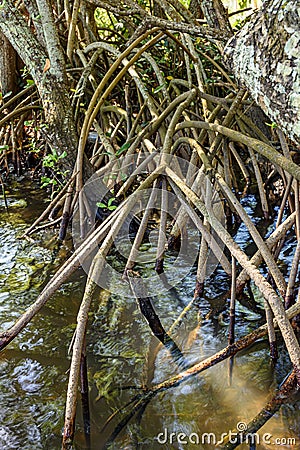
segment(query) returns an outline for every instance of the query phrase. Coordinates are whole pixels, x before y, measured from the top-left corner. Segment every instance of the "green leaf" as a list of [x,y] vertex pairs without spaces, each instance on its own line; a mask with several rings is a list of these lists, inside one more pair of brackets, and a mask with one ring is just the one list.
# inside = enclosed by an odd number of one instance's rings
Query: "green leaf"
[[162,90],[165,86],[165,84],[163,84],[159,86],[154,89],[153,92],[154,94],[157,93]]
[[268,126],[272,129],[273,129],[277,128],[277,124],[275,122],[269,123],[266,122],[264,123]]
[[67,156],[67,152],[66,151],[62,151],[64,152],[57,158],[60,159],[65,158]]
[[49,186],[50,183],[51,185],[51,178],[43,176],[42,175],[41,180],[42,184],[41,187],[45,187]]
[[58,184],[56,179],[52,178],[51,178],[43,176],[42,175],[41,180],[42,184],[43,182],[42,187],[45,187],[49,185],[53,185],[54,186]]
[[97,202],[96,205],[100,208],[107,208],[107,204],[106,206],[105,204],[101,202]]
[[53,168],[56,162],[56,158],[52,155],[48,155],[44,157],[43,162],[43,167],[48,167]]
[[131,143],[129,142],[124,143],[118,150],[117,149],[116,156],[119,156],[130,147]]
[[115,199],[115,197],[111,197],[108,201],[108,207],[110,207]]

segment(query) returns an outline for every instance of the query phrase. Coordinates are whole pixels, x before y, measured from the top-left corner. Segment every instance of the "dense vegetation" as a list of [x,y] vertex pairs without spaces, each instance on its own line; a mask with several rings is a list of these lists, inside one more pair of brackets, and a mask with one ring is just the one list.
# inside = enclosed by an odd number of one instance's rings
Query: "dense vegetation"
[[[53,276],[36,301],[12,327],[0,336],[1,349],[5,347],[28,323],[60,286],[82,265],[88,275],[72,344],[72,356],[67,397],[63,443],[66,448],[73,441],[79,377],[85,378],[85,339],[91,303],[99,288],[111,289],[111,278],[117,279],[122,296],[135,297],[152,332],[170,351],[178,367],[178,374],[160,384],[149,386],[123,412],[124,416],[112,435],[111,441],[135,414],[143,411],[150,400],[160,392],[175,386],[222,360],[229,358],[264,335],[269,335],[271,359],[277,361],[276,327],[280,329],[294,370],[266,408],[273,413],[300,381],[300,350],[297,336],[300,308],[296,295],[299,255],[299,186],[298,147],[280,127],[280,113],[276,124],[257,106],[245,86],[235,79],[223,55],[224,48],[237,30],[247,24],[248,2],[240,2],[245,11],[230,15],[220,0],[181,2],[177,0],[149,1],[110,1],[68,2],[40,0],[14,3],[8,0],[0,6],[2,105],[0,109],[1,180],[3,196],[12,175],[27,174],[39,181],[49,198],[49,207],[24,235],[29,236],[46,227],[53,227],[61,243],[71,231],[76,250]],[[231,288],[224,297],[230,299],[229,345],[224,350],[190,367],[172,337],[172,329],[185,320],[186,309],[168,333],[150,299],[174,287],[192,267],[197,267],[194,296],[188,308],[200,301],[205,292],[205,281],[217,266],[231,281]],[[235,300],[252,301],[254,285],[264,298],[266,325],[235,342],[234,322]],[[150,241],[156,250],[151,284],[143,271],[141,248]],[[287,272],[277,261],[287,236],[294,241],[295,249],[292,265]],[[249,254],[233,239],[242,222],[248,228],[255,251]],[[256,214],[263,224],[261,233],[241,202],[250,193],[255,195],[259,203]],[[270,417],[264,409],[248,428],[255,432]],[[268,226],[276,220],[276,225],[271,234],[267,234]],[[223,448],[234,448],[238,444],[227,443]],[[124,240],[127,247],[123,252],[120,244]],[[199,245],[195,236],[199,231],[201,236]],[[184,275],[178,270],[187,267]]]

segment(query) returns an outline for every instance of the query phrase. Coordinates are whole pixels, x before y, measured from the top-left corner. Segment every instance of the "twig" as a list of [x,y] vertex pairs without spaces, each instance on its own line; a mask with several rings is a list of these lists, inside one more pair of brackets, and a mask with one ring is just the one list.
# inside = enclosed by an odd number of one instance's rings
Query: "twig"
[[[231,287],[230,310],[230,321],[229,325],[228,344],[231,345],[234,343],[235,339],[235,318],[236,296],[236,262],[234,256],[232,259],[232,268]],[[234,357],[232,356],[229,360],[229,380],[230,386],[232,383],[232,379],[233,367]]]

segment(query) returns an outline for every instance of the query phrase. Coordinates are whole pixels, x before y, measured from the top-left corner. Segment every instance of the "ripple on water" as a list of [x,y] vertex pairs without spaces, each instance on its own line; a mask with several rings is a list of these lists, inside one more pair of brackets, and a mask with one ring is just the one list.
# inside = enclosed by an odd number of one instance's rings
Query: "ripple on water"
[[63,405],[63,399],[60,392],[56,392],[52,382],[55,380],[59,389],[59,379],[56,367],[43,367],[41,363],[31,358],[11,358],[0,360],[0,394],[1,398],[0,419],[0,450],[8,450],[16,448],[24,450],[40,449],[47,448],[44,438],[55,431],[59,435],[61,427],[61,413]]
[[41,375],[42,367],[37,361],[33,361],[29,359],[25,359],[23,363],[15,368],[12,375],[14,380],[18,383],[19,387],[23,390],[26,395],[29,394],[38,393],[43,386],[43,382],[41,382]]
[[16,239],[16,233],[10,225],[0,222],[1,231],[0,250],[0,273],[2,274],[4,269],[5,270],[12,268],[14,264],[14,258],[17,252],[17,246],[13,244]]
[[[47,347],[44,343],[44,329],[39,329],[40,319],[37,324],[29,325],[7,349],[0,354],[0,450],[20,449],[25,450],[59,448],[53,446],[50,439],[60,439],[64,404],[64,395],[66,378],[65,373],[65,361],[62,359],[62,366],[58,357],[54,360],[46,356]],[[39,236],[35,242],[18,239],[28,224],[32,222],[38,213],[43,201],[39,199],[39,191],[28,194],[28,201],[31,206],[26,208],[26,202],[9,201],[9,215],[5,212],[0,213],[0,332],[9,328],[26,308],[35,301],[43,283],[48,275],[47,271],[52,260],[52,252],[39,243]],[[42,324],[46,323],[46,334],[53,345],[51,337],[53,332],[52,314],[48,323],[45,319]],[[19,194],[27,197],[27,191]],[[43,312],[43,318],[47,318],[47,312]]]

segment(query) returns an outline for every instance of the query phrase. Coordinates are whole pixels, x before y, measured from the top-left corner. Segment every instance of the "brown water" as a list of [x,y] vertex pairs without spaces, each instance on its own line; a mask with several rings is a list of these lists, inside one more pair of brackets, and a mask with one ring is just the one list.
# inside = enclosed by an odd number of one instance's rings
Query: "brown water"
[[[141,416],[131,421],[120,433],[110,448],[115,449],[215,449],[222,433],[248,422],[260,410],[290,369],[287,356],[282,349],[279,363],[274,370],[269,361],[267,343],[263,340],[235,358],[232,386],[229,386],[227,361],[188,381],[153,398]],[[68,351],[74,328],[85,280],[84,272],[78,271],[53,297],[31,323],[0,355],[0,449],[60,449],[68,366],[70,362]],[[120,414],[102,431],[103,424],[114,411],[123,406],[147,385],[159,383],[179,372],[167,351],[157,345],[140,313],[134,300],[100,291],[95,299],[91,310],[87,345],[90,391],[92,449],[101,449],[121,419]],[[22,189],[11,187],[8,192],[9,214],[5,212],[3,201],[0,216],[0,317],[1,331],[7,329],[14,321],[36,298],[42,287],[68,252],[68,248],[57,248],[50,232],[41,234],[33,242],[17,239],[22,231],[44,207],[43,194],[23,182]],[[218,297],[228,288],[227,281],[221,272],[217,273],[208,281],[207,296],[200,306],[191,308],[184,322],[172,335],[190,363],[199,361],[226,346],[228,317],[219,313],[224,307]],[[284,406],[259,432],[261,442],[256,448],[300,448],[300,402],[299,397],[293,404]],[[166,329],[171,325],[192,297],[194,285],[193,272],[176,289],[154,299],[156,308]],[[261,319],[261,315],[239,304],[237,308],[237,335],[241,336],[256,328]],[[74,449],[86,449],[79,401]],[[285,264],[289,264],[295,246],[292,240],[281,254]],[[241,227],[236,239],[247,244],[247,232]],[[257,302],[263,304],[257,293]],[[199,314],[205,319],[199,323]],[[209,319],[204,318],[212,310]],[[245,444],[238,448],[250,448]]]

